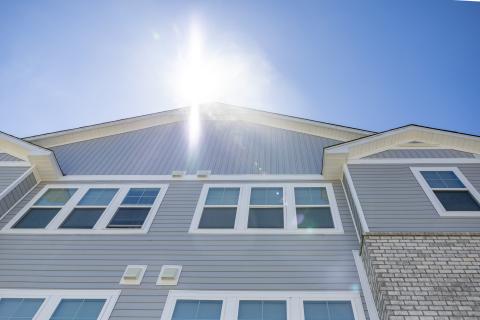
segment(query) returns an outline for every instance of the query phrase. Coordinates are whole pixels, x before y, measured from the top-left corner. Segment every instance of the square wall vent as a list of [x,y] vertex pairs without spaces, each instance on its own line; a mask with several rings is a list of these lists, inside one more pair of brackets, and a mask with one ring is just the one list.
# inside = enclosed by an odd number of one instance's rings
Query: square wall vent
[[140,284],[142,280],[147,267],[148,266],[142,265],[128,265],[126,268],[124,273],[121,279],[120,284],[131,285],[138,285]]
[[176,265],[163,265],[162,267],[156,284],[159,285],[177,285],[180,275],[182,268],[182,266]]
[[205,178],[209,176],[211,173],[211,171],[209,170],[198,170],[197,173],[197,177],[201,178]]
[[186,171],[174,170],[176,171],[172,171],[172,177],[178,177],[176,178],[183,177],[186,173]]

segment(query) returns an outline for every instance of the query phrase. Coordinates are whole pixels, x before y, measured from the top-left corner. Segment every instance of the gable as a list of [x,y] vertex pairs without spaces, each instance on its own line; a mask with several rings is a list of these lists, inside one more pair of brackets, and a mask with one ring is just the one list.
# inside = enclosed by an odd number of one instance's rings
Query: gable
[[402,149],[391,149],[376,153],[372,154],[362,158],[363,159],[413,159],[417,158],[428,159],[441,159],[456,158],[460,159],[465,158],[473,158],[476,156],[474,154],[467,152],[451,149],[446,149],[428,148],[424,149],[420,148],[416,149],[408,148]]
[[175,170],[187,171],[187,174],[195,174],[197,170],[211,170],[211,174],[321,174],[324,147],[336,144],[340,141],[308,134],[243,121],[221,120],[201,120],[199,133],[194,146],[189,136],[189,123],[185,121],[171,123],[105,137],[58,146],[52,148],[64,174],[76,175],[169,175]]

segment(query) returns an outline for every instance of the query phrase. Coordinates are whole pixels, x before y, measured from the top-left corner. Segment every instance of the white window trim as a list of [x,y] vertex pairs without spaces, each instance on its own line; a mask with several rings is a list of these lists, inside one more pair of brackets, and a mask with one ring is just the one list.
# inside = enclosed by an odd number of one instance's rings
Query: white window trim
[[121,292],[120,290],[41,290],[19,289],[0,289],[0,300],[3,298],[40,298],[45,299],[43,303],[34,317],[33,320],[49,320],[62,299],[105,299],[106,301],[97,320],[108,320]]
[[168,295],[162,315],[161,320],[171,320],[177,300],[222,300],[221,320],[235,320],[238,316],[238,309],[240,300],[285,300],[287,305],[287,320],[304,320],[303,301],[351,301],[355,320],[365,320],[365,316],[361,299],[359,292],[353,291],[317,292],[308,292],[290,291],[286,292],[276,291],[193,291],[171,290]]
[[[189,233],[210,234],[342,234],[344,232],[333,188],[332,183],[257,183],[253,184],[204,184],[195,211],[189,231]],[[283,188],[284,196],[284,228],[273,229],[263,228],[248,228],[248,221],[251,189],[256,187],[279,187]],[[331,213],[334,224],[334,228],[297,228],[296,208],[294,190],[295,187],[325,187],[326,189]],[[240,188],[239,200],[235,222],[235,227],[232,229],[200,229],[198,228],[207,197],[209,188]],[[279,206],[270,206],[274,208]]]
[[[457,167],[410,167],[411,171],[429,199],[432,203],[437,212],[440,216],[453,217],[480,217],[480,211],[447,211],[443,206],[434,193],[432,189],[428,184],[426,180],[421,173],[421,171],[453,171],[458,178],[464,185],[466,188],[475,199],[476,201],[480,203],[480,194]],[[445,188],[444,190],[450,190]]]
[[[4,227],[0,232],[1,233],[28,234],[132,234],[147,233],[160,206],[168,188],[167,184],[147,184],[143,183],[141,184],[48,184],[30,200],[28,204],[17,213]],[[121,203],[128,192],[132,188],[160,188],[160,191],[151,207],[142,227],[137,229],[121,229],[107,228],[107,226],[117,210],[121,205]],[[87,192],[90,188],[117,188],[119,189],[96,223],[93,229],[59,229],[60,226]],[[57,214],[44,229],[15,229],[13,227],[27,212],[47,190],[54,188],[76,188],[78,189]],[[103,207],[101,206],[91,206],[94,207]]]

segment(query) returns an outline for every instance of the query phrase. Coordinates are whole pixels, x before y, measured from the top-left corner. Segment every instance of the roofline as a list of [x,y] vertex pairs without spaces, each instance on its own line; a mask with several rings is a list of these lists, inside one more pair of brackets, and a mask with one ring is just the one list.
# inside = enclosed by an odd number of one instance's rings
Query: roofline
[[[154,116],[157,116],[187,112],[190,106],[180,107],[181,108],[170,109],[162,111],[115,120],[90,125],[82,126],[70,129],[55,131],[43,134],[24,137],[23,140],[30,142],[32,141],[60,136],[64,134],[75,133],[109,126],[113,125],[117,125],[143,119]],[[246,107],[215,102],[214,105],[224,105],[242,110],[253,112],[258,112],[264,114],[282,118],[283,119],[293,120],[313,125],[321,125],[330,128],[344,130],[352,133],[364,135],[371,135],[377,132],[369,131],[351,127],[314,120],[288,115],[262,110]]]

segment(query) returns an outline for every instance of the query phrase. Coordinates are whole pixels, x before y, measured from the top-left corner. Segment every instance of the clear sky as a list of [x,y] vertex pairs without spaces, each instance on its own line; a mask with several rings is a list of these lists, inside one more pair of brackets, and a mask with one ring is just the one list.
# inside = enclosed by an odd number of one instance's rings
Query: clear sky
[[200,35],[202,71],[212,84],[204,98],[376,131],[384,130],[410,123],[414,123],[480,135],[480,3],[448,0],[306,1],[34,1],[2,0],[0,4],[0,130],[22,137],[170,109],[190,103],[182,88],[192,44],[192,31]]

